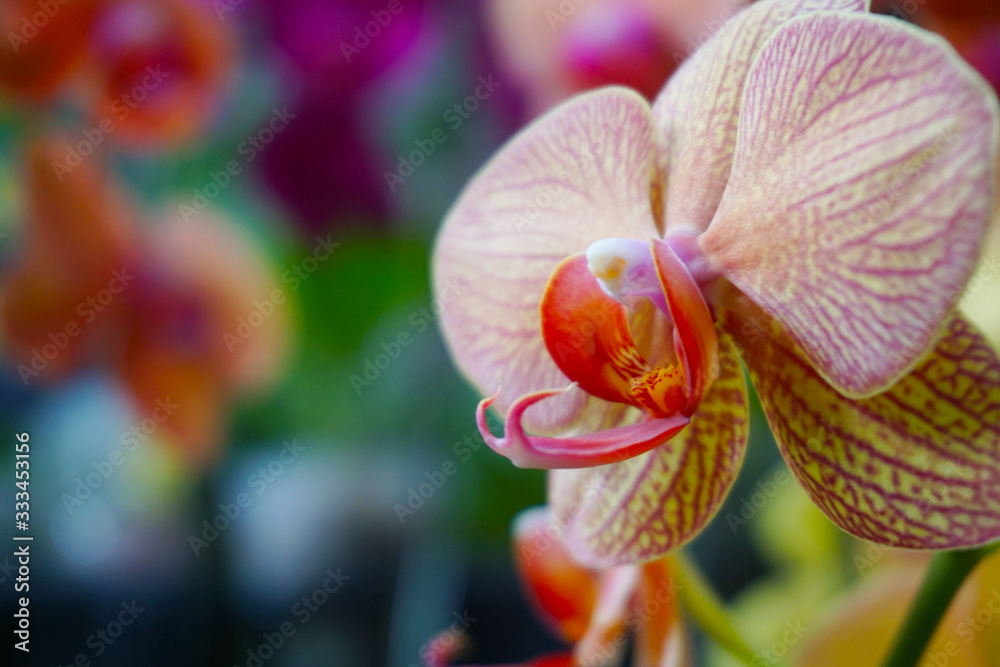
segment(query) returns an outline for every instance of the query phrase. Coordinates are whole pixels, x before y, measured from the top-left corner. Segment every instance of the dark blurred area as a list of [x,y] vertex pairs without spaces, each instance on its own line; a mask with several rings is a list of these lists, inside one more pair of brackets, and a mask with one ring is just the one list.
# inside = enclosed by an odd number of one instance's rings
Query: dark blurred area
[[[22,432],[30,433],[31,654],[4,645],[5,665],[419,666],[425,640],[454,622],[472,637],[470,661],[511,663],[558,646],[524,603],[510,560],[509,525],[518,511],[545,501],[543,472],[518,470],[483,446],[472,418],[478,397],[454,371],[435,325],[441,303],[429,291],[428,257],[438,222],[470,176],[514,131],[573,92],[613,83],[631,85],[650,97],[734,2],[472,2],[404,0],[2,0],[0,51],[0,423],[9,445]],[[741,525],[728,522],[780,461],[757,405],[752,440],[741,477],[721,515],[693,546],[693,554],[726,597],[734,596],[780,566]],[[926,21],[967,50],[970,60],[997,83],[997,23],[971,31],[930,13]],[[11,619],[16,568],[12,546],[0,551],[4,615]],[[14,447],[4,446],[3,508],[15,508]]]

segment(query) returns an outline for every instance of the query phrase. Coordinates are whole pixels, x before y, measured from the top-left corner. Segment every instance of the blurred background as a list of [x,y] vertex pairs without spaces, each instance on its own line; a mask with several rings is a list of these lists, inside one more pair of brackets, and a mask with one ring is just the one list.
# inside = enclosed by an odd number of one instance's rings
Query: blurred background
[[[494,2],[386,0],[1,0],[0,13],[0,427],[9,446],[25,431],[31,442],[31,654],[3,646],[11,665],[418,666],[426,639],[456,622],[471,637],[470,661],[512,663],[560,645],[534,619],[511,570],[509,525],[519,510],[544,502],[544,473],[516,469],[481,445],[472,417],[477,397],[454,371],[435,324],[448,296],[430,294],[428,259],[437,225],[467,179],[510,135],[573,92],[618,82],[653,97],[680,62],[743,4],[738,0],[507,0]],[[884,561],[825,522],[790,479],[755,403],[752,440],[741,478],[717,520],[691,547],[691,554],[735,607],[737,623],[762,647],[780,637],[786,621],[815,618],[847,585]],[[990,2],[879,2],[878,10],[941,32],[995,85],[1000,83],[1000,14]],[[2,549],[0,563],[5,617],[13,610],[14,549]],[[726,664],[726,658],[697,639],[700,664]],[[13,513],[15,486],[6,472],[0,498]],[[14,470],[14,447],[2,447],[3,470]]]

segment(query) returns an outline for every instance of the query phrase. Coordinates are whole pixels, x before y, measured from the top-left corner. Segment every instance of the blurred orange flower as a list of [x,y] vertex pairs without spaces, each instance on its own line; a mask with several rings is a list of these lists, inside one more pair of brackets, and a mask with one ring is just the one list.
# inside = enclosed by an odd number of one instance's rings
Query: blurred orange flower
[[35,104],[61,91],[89,117],[89,131],[102,140],[105,136],[137,147],[167,146],[196,137],[211,121],[235,61],[235,41],[230,23],[219,20],[209,4],[195,0],[18,0],[0,6],[0,26],[7,38],[0,46],[0,86],[14,97]]
[[21,258],[6,277],[0,303],[0,320],[11,355],[25,384],[53,382],[86,365],[101,364],[117,370],[144,415],[168,400],[178,405],[163,428],[194,463],[207,464],[223,441],[226,406],[236,394],[265,389],[279,374],[290,343],[290,324],[287,310],[274,307],[245,335],[237,334],[238,322],[255,311],[259,302],[280,290],[278,278],[258,251],[233,225],[204,214],[191,226],[175,214],[152,226],[139,224],[144,215],[94,160],[85,160],[72,169],[53,169],[65,150],[66,140],[53,137],[33,144],[27,152],[27,222]]
[[234,41],[230,29],[232,23],[219,20],[210,4],[189,0],[128,0],[110,3],[98,18],[94,28],[92,57],[88,64],[98,92],[92,111],[97,123],[107,119],[118,124],[115,132],[119,140],[141,145],[157,144],[164,145],[193,138],[211,120],[234,61]]

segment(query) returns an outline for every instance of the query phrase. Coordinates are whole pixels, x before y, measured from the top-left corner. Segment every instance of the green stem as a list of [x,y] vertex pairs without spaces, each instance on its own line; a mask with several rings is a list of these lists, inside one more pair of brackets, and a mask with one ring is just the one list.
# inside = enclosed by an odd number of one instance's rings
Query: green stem
[[751,666],[756,655],[732,624],[727,616],[721,599],[694,563],[679,550],[669,557],[672,565],[672,571],[679,584],[678,593],[684,609],[709,637],[746,665]]
[[883,663],[883,667],[915,667],[918,663],[954,596],[970,573],[983,557],[994,551],[1000,544],[992,544],[977,549],[960,551],[943,551],[934,555],[917,595],[912,603],[887,657]]

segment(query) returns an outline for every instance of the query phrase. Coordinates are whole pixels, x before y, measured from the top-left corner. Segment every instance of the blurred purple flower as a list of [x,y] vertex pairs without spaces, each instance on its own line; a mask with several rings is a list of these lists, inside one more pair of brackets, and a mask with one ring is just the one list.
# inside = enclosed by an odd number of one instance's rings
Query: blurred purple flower
[[261,0],[262,20],[269,30],[275,48],[287,56],[300,91],[296,122],[277,138],[263,157],[262,169],[266,180],[301,225],[310,232],[338,224],[384,225],[388,218],[390,194],[383,181],[378,165],[382,163],[375,138],[367,135],[363,100],[389,71],[413,58],[431,29],[423,0]]
[[384,225],[388,219],[389,194],[377,165],[374,147],[365,137],[355,109],[321,93],[315,93],[305,99],[295,121],[275,141],[265,154],[262,166],[266,179],[300,223],[310,233],[342,222]]

